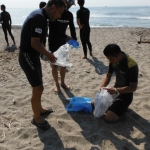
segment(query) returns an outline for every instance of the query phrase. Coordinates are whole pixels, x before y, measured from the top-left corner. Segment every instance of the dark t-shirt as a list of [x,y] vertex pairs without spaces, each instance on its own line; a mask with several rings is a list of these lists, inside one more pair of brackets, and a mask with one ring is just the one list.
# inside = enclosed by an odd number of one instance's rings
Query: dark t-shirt
[[116,80],[115,87],[120,87],[129,86],[130,83],[137,83],[138,81],[138,66],[137,64],[131,57],[124,53],[123,59],[118,63],[120,64],[114,64],[110,63],[109,66],[108,74],[109,73],[113,74],[111,73],[115,72],[116,76]]
[[49,21],[49,45],[50,51],[54,52],[55,51],[61,46],[65,44],[66,44],[66,30],[68,25],[69,25],[71,36],[74,40],[77,40],[76,35],[75,28],[73,20],[73,14],[69,11],[64,11],[61,16],[62,17],[53,22],[51,21]]
[[1,18],[2,26],[12,25],[9,23],[11,23],[11,19],[10,15],[7,11],[3,11],[1,14]]
[[80,7],[80,8],[77,12],[77,19],[80,19],[80,24],[83,25],[84,23],[84,27],[90,28],[88,27],[90,27],[89,22],[90,13],[89,9],[88,9],[84,7]]
[[48,16],[45,10],[44,9],[43,7],[42,9],[40,9],[36,10],[29,14],[29,15],[26,19],[23,25],[21,32],[20,49],[20,51],[25,52],[36,55],[37,56],[41,55],[40,54],[39,52],[31,47],[31,38],[33,37],[40,38],[41,44],[46,36],[47,32],[47,22]]

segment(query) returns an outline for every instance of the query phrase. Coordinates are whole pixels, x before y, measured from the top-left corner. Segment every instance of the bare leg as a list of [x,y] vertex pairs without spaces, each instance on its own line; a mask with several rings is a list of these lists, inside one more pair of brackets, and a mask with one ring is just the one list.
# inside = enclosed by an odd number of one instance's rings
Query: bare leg
[[65,81],[66,68],[67,67],[60,67],[60,71],[61,81],[61,88],[62,86],[65,90],[66,89],[70,90],[70,87],[66,85],[64,79]]
[[43,85],[39,85],[41,86],[33,87],[33,88],[31,100],[32,109],[34,114],[34,119],[36,123],[39,123],[43,122],[41,117],[40,116],[41,111],[44,110],[41,105],[41,97],[43,90],[44,90]]
[[55,87],[54,92],[59,92],[60,90],[60,88],[58,80],[58,74],[57,67],[59,66],[53,65],[52,66],[52,74],[56,85],[56,89]]
[[119,120],[119,117],[113,112],[108,110],[105,115],[105,121],[109,123],[113,123]]

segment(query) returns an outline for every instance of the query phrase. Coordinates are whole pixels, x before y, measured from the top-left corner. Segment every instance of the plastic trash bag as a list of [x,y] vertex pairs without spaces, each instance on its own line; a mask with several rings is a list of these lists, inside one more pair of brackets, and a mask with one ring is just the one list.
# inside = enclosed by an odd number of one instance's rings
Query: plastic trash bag
[[64,44],[66,45],[62,45],[58,50],[53,53],[54,55],[57,59],[58,60],[54,63],[52,64],[64,67],[72,67],[73,65],[73,64],[66,61],[69,60],[69,56],[68,52],[70,47],[69,44]]
[[70,103],[66,106],[66,110],[70,112],[71,111],[85,111],[87,113],[92,113],[92,109],[91,102],[92,102],[91,98],[85,97],[71,97],[73,98],[69,98]]
[[68,43],[70,46],[71,44],[71,48],[76,48],[76,50],[79,46],[79,43],[77,41],[73,40],[69,40]]
[[106,91],[108,90],[103,89],[102,88],[100,92],[96,93],[94,104],[95,107],[94,114],[95,117],[102,117],[103,115],[111,104],[116,98],[119,94],[115,94],[111,95]]

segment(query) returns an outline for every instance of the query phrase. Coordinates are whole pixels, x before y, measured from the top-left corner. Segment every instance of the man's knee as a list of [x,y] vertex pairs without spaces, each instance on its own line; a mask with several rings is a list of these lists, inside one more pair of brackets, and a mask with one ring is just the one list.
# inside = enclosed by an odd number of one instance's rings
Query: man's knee
[[42,94],[44,89],[43,85],[39,85],[41,86],[33,87],[33,94],[41,95]]
[[108,110],[105,115],[104,120],[108,123],[113,123],[119,120],[119,116],[118,116],[113,112]]

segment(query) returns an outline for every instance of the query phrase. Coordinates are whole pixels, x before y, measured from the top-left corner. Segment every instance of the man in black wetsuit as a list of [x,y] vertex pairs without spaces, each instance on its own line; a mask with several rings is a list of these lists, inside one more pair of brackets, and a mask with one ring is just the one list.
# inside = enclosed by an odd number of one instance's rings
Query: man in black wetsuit
[[[61,17],[62,18],[60,18],[53,22],[50,21],[49,24],[49,48],[52,53],[58,50],[60,46],[64,45],[70,39],[77,40],[76,35],[75,28],[73,20],[73,15],[68,9],[74,4],[74,0],[63,0],[66,5],[66,9],[63,13]],[[55,81],[56,87],[54,90],[54,94],[58,94],[60,91],[60,86],[58,80],[58,72],[57,67],[56,65],[52,65],[52,74]],[[71,87],[65,84],[64,78],[65,80],[66,67],[60,67],[61,85],[64,89],[71,90]],[[66,35],[66,31],[68,24],[70,28],[71,37],[70,37]]]
[[[107,73],[100,87],[100,89],[102,88],[107,90],[108,93],[112,95],[116,93],[116,94],[120,94],[119,95],[108,109],[106,112],[105,117],[105,121],[111,123],[118,121],[119,119],[127,109],[128,107],[131,103],[133,99],[133,92],[136,91],[138,83],[138,66],[136,62],[128,55],[123,52],[118,45],[114,44],[110,44],[106,46],[103,52],[106,57],[109,61],[109,68]],[[109,83],[111,79],[113,72],[115,73],[116,79],[115,85],[112,87],[106,87]]]
[[26,19],[23,25],[21,32],[20,48],[19,55],[19,63],[32,87],[32,93],[31,102],[33,113],[34,113],[32,123],[33,124],[38,127],[44,130],[47,130],[50,126],[47,121],[44,120],[40,117],[44,115],[52,112],[52,109],[44,109],[41,104],[41,98],[43,90],[44,90],[42,78],[42,72],[40,60],[40,54],[42,54],[46,56],[48,60],[55,64],[56,60],[56,59],[53,54],[46,50],[42,43],[43,43],[43,39],[45,38],[47,31],[47,19],[49,19],[53,21],[61,17],[61,15],[65,9],[65,5],[63,1],[61,0],[49,0],[47,4],[44,8],[36,10],[30,13],[28,17]]
[[77,23],[80,29],[80,38],[82,43],[83,49],[84,54],[83,59],[86,59],[87,57],[87,45],[89,49],[89,53],[91,57],[92,55],[92,46],[90,40],[90,28],[89,21],[90,13],[89,9],[88,9],[82,6],[84,6],[84,0],[78,0],[78,5],[79,3],[80,8],[77,12]]
[[13,41],[13,43],[12,47],[15,48],[15,46],[16,48],[15,43],[16,45],[14,37],[11,31],[11,23],[12,23],[10,14],[6,11],[6,9],[5,5],[1,5],[1,11],[2,9],[1,18],[2,27],[5,37],[5,39],[7,43],[6,51],[9,47],[9,44],[7,34],[7,30],[8,32],[11,37]]

